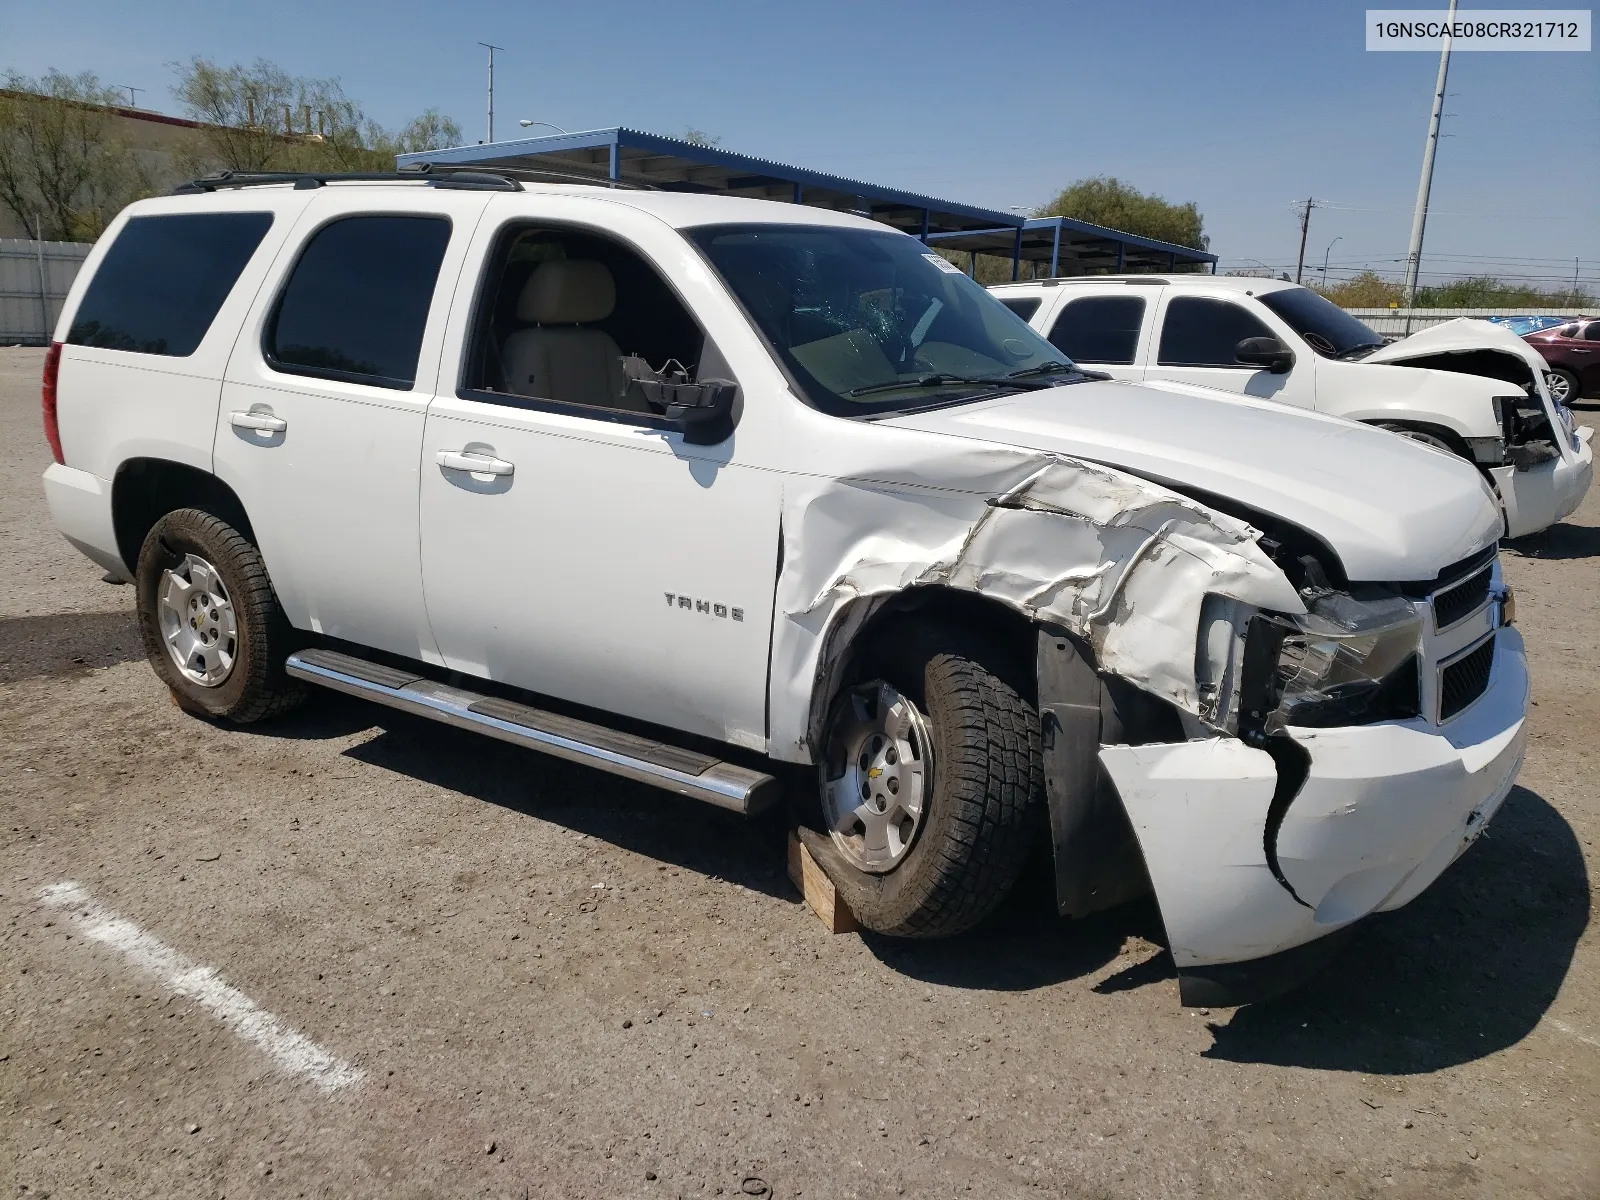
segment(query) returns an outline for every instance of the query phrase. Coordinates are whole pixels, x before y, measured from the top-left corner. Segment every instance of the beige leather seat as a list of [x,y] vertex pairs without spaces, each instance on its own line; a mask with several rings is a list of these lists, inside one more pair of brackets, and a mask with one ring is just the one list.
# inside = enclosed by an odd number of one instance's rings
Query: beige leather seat
[[529,278],[520,295],[515,315],[530,326],[511,333],[503,345],[503,359],[508,389],[515,394],[630,411],[648,411],[641,402],[630,401],[620,348],[605,331],[584,327],[609,317],[615,306],[615,285],[609,269],[601,263],[588,260],[560,260],[542,263]]

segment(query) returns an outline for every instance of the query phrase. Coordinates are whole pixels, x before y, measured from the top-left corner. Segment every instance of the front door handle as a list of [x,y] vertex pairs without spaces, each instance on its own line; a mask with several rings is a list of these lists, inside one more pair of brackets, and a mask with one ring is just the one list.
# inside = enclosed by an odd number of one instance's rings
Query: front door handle
[[497,476],[510,476],[514,474],[514,463],[477,452],[442,450],[437,453],[436,460],[439,466],[449,470]]
[[230,422],[233,427],[271,433],[280,433],[287,430],[286,420],[267,412],[253,411],[233,411],[230,415]]

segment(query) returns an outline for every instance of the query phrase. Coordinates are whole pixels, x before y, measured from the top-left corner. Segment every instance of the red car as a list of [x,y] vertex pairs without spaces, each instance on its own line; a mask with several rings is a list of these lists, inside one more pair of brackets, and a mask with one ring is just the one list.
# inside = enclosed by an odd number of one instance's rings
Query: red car
[[1523,338],[1537,349],[1549,366],[1548,382],[1552,398],[1561,403],[1568,403],[1581,398],[1600,399],[1600,319],[1582,318],[1555,328],[1527,335]]

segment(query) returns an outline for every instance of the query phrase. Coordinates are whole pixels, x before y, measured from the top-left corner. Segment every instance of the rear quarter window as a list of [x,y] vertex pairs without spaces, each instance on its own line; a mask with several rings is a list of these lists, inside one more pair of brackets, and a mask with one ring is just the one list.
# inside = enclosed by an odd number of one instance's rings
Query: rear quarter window
[[117,235],[90,282],[67,336],[67,343],[152,355],[187,358],[199,346],[243,269],[273,223],[271,212],[156,215],[131,218]]

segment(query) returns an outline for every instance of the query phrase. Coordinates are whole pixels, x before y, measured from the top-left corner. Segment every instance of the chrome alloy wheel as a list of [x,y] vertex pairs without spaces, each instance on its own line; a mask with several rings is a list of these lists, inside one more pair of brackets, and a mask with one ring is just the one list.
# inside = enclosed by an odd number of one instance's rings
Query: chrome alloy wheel
[[1545,377],[1548,390],[1553,401],[1558,404],[1569,404],[1572,398],[1572,389],[1571,384],[1567,376],[1554,372],[1547,372]]
[[235,611],[217,570],[209,563],[191,552],[180,566],[163,573],[158,603],[158,611],[162,637],[176,666],[186,679],[205,687],[218,687],[228,679],[235,661],[238,634]]
[[880,680],[849,689],[837,702],[831,724],[822,788],[823,813],[835,844],[853,866],[870,873],[885,873],[898,866],[910,849],[921,826],[932,785],[931,735],[924,717],[908,699]]

